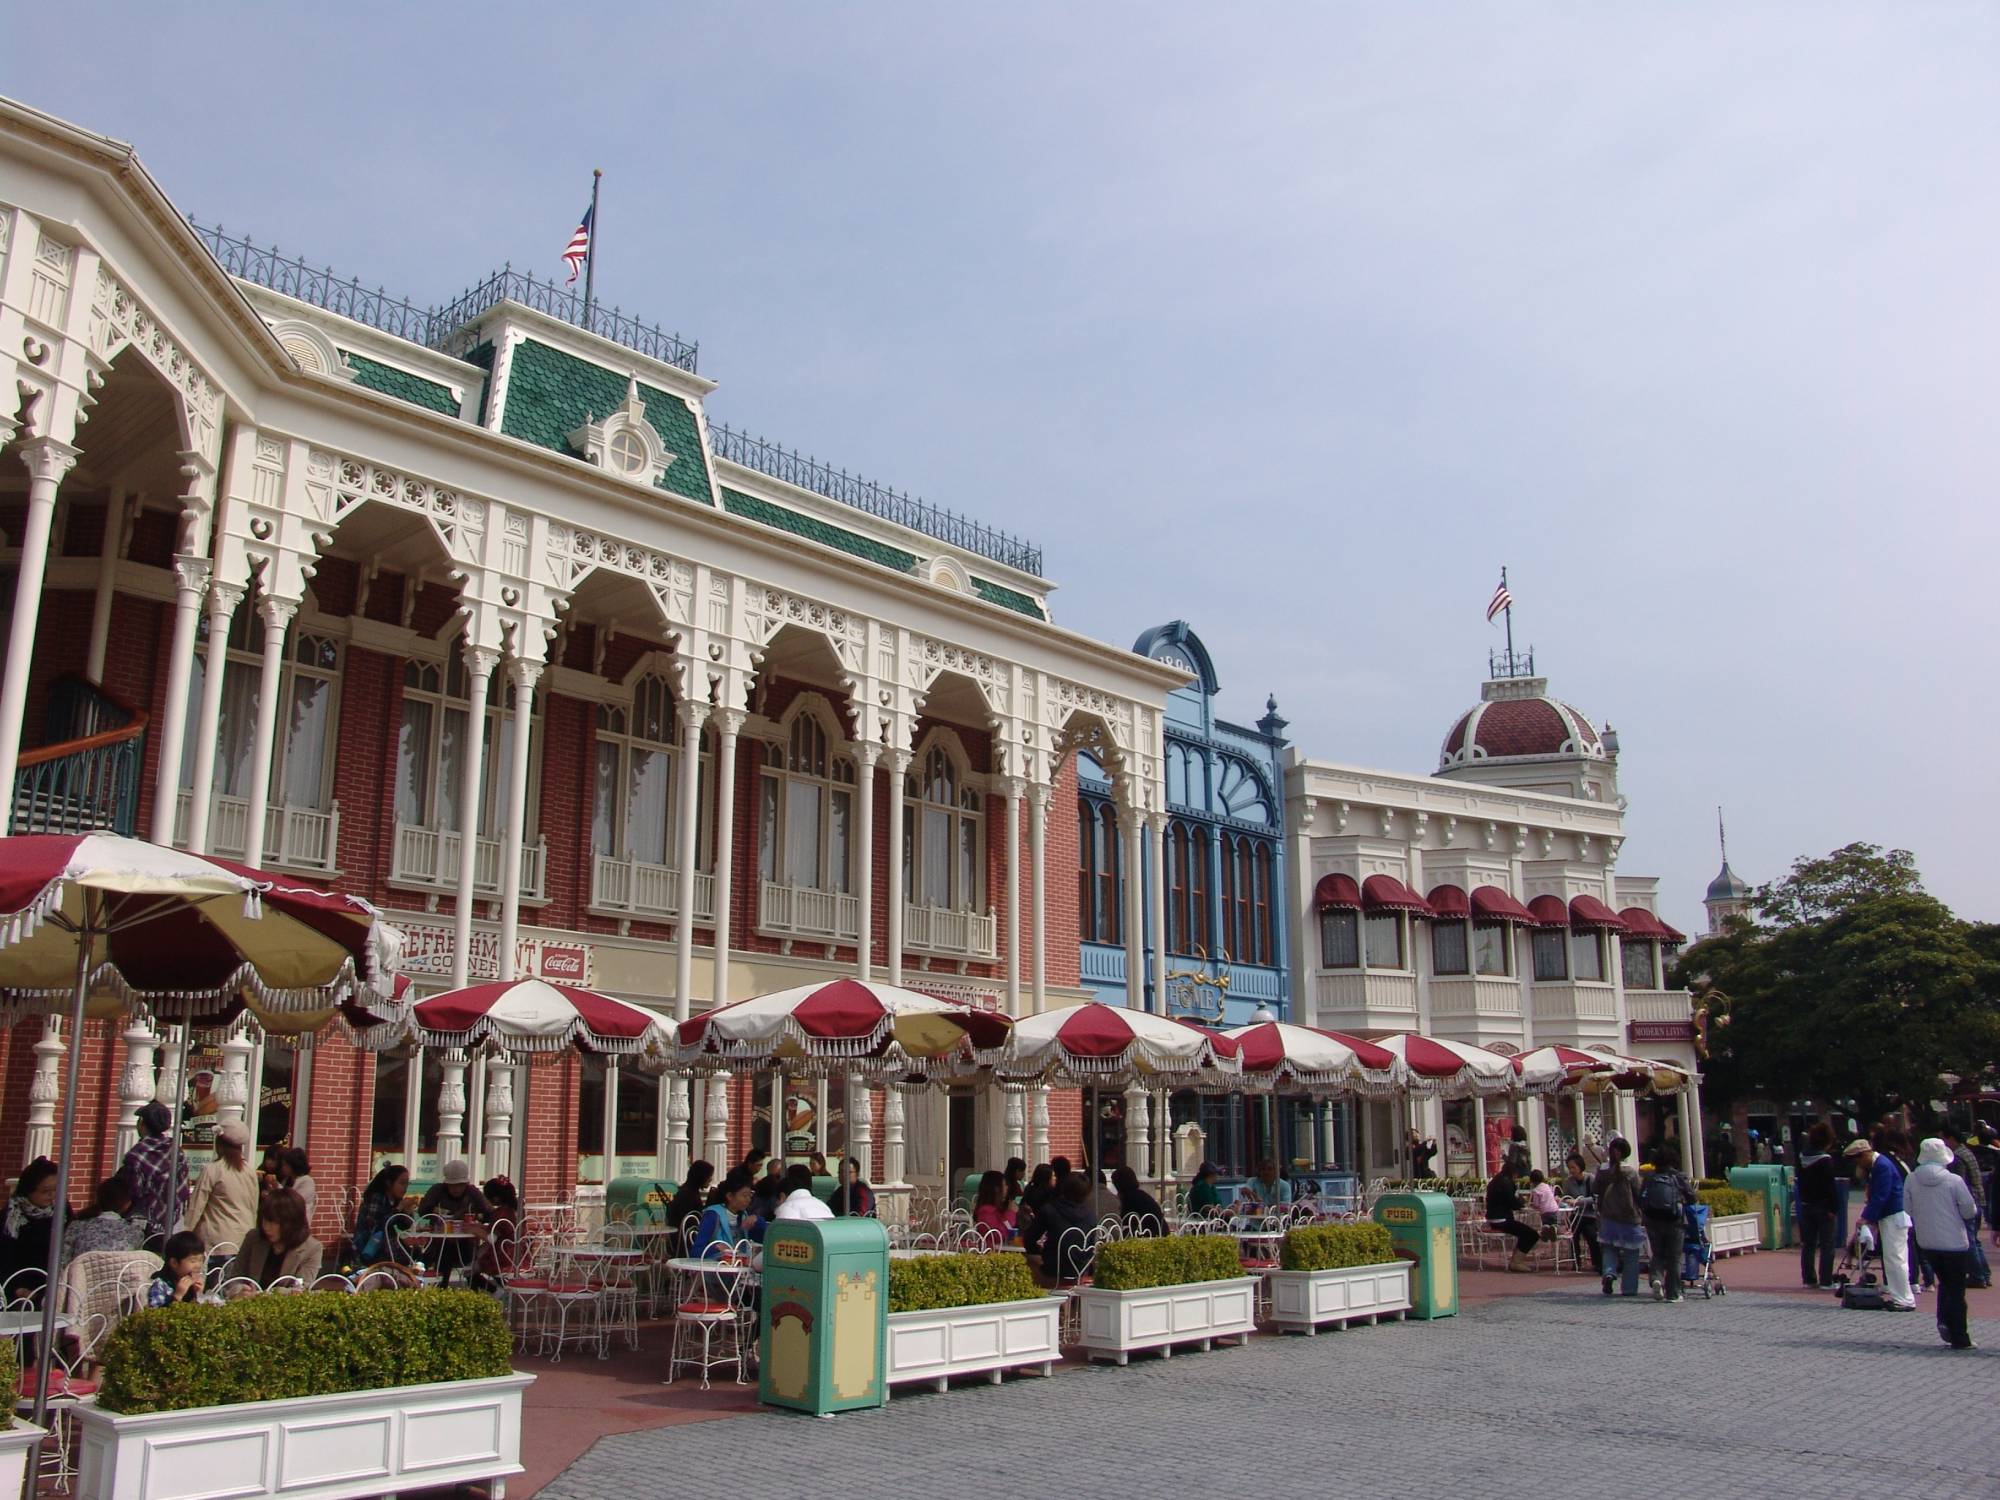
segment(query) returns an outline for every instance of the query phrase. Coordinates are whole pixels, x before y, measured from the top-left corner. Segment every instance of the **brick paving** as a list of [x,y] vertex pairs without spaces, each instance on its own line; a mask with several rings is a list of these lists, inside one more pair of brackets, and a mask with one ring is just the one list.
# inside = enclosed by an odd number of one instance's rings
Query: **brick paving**
[[895,1398],[888,1408],[819,1422],[775,1411],[605,1438],[538,1493],[546,1500],[661,1494],[711,1475],[741,1500],[795,1496],[807,1472],[814,1500],[877,1500],[883,1487],[977,1475],[1024,1493],[1056,1491],[1107,1497],[1172,1496],[1200,1484],[1385,1499],[1455,1493],[1496,1500],[1603,1491],[1622,1498],[1751,1495],[1763,1500],[1823,1500],[1828,1494],[1891,1493],[1950,1500],[2000,1492],[2000,1449],[1990,1439],[1990,1360],[2000,1359],[2000,1322],[1975,1323],[1982,1351],[1955,1355],[1939,1344],[1927,1302],[1917,1314],[1843,1312],[1824,1299],[1743,1291],[1675,1307],[1598,1296],[1594,1285],[1575,1281],[1555,1290],[1474,1303],[1455,1319],[1252,1341],[1247,1347],[1086,1369]]

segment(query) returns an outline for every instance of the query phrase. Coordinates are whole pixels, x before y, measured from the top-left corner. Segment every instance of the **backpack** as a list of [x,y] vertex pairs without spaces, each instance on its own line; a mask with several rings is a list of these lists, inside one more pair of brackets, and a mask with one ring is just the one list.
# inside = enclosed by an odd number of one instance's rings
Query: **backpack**
[[1678,1219],[1681,1215],[1684,1197],[1680,1182],[1675,1175],[1657,1170],[1646,1177],[1640,1189],[1639,1204],[1646,1217],[1661,1220]]

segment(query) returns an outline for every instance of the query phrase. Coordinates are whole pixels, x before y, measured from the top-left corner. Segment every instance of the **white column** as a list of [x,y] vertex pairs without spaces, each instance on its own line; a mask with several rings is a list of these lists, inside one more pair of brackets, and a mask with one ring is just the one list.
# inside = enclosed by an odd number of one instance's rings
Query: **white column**
[[1020,920],[1022,903],[1020,858],[1022,783],[1019,777],[1008,777],[1003,780],[1004,810],[1006,917],[1006,1003],[1008,1015],[1017,1019],[1021,1014],[1020,993],[1021,967]]
[[1050,1136],[1049,1101],[1052,1090],[1048,1085],[1037,1085],[1031,1091],[1027,1100],[1029,1111],[1028,1123],[1029,1151],[1027,1158],[1032,1166],[1047,1161],[1050,1156]]
[[1136,807],[1120,806],[1118,810],[1121,839],[1121,860],[1125,902],[1125,921],[1126,1008],[1143,1011],[1146,1007],[1146,986],[1144,932],[1144,892],[1142,866],[1142,814]]
[[168,1107],[179,1120],[186,1084],[181,1072],[181,1048],[184,1026],[175,1023],[162,1038],[161,1061],[154,1099]]
[[[867,1178],[872,1175],[873,1124],[871,1093],[862,1075],[858,1072],[847,1075],[844,1104],[847,1140],[845,1154],[859,1161],[862,1177]],[[837,1163],[830,1163],[838,1180],[841,1174]]]
[[463,649],[469,681],[466,743],[461,795],[460,864],[455,910],[455,937],[452,964],[452,988],[461,988],[469,983],[471,938],[483,772],[484,735],[491,674],[499,659],[497,650],[468,644]]
[[1141,1085],[1125,1090],[1125,1134],[1127,1162],[1143,1182],[1152,1175],[1150,1128],[1150,1092]]
[[[264,861],[265,831],[275,756],[275,739],[282,666],[286,655],[289,629],[298,607],[295,601],[265,596],[257,603],[264,634],[246,823],[246,862],[261,866]],[[281,838],[278,853],[283,853]]]
[[1705,1165],[1705,1153],[1700,1110],[1694,1082],[1690,1073],[1690,1079],[1677,1094],[1678,1126],[1682,1144],[1681,1169],[1696,1179],[1706,1176]]
[[212,566],[206,557],[182,553],[173,559],[176,582],[174,626],[165,699],[159,720],[160,744],[150,836],[152,843],[171,845],[177,806],[180,763],[185,743],[188,700],[201,599],[207,592]]
[[858,913],[857,976],[864,984],[872,979],[873,953],[874,831],[874,791],[881,746],[862,741],[854,746],[857,765],[857,823],[860,831],[856,853],[855,885]]
[[481,1055],[470,1060],[467,1078],[468,1104],[465,1121],[465,1155],[472,1164],[476,1180],[493,1174],[482,1169],[485,1149],[484,1120],[490,1056]]
[[507,811],[502,850],[502,922],[499,959],[501,979],[516,979],[522,860],[526,834],[526,817],[532,750],[531,738],[534,690],[542,669],[541,663],[516,657],[508,664],[509,676],[516,695],[512,718]]
[[698,761],[701,745],[701,734],[709,713],[709,705],[683,699],[678,706],[682,735],[680,772],[676,811],[677,898],[675,1020],[686,1021],[690,1014],[693,965],[694,889],[698,818]]
[[[683,1076],[666,1079],[667,1090],[662,1169],[666,1176],[677,1183],[684,1180],[690,1160],[690,1124],[691,1104],[689,1080]],[[712,1077],[708,1085],[709,1108],[712,1114],[716,1106],[717,1082],[726,1082],[726,1078]],[[723,1164],[718,1161],[718,1178]]]
[[138,1110],[153,1099],[156,1086],[153,1061],[158,1040],[143,1015],[134,1014],[123,1033],[126,1050],[126,1062],[120,1078],[121,1109],[115,1144],[116,1153],[120,1161],[139,1137],[136,1115]]
[[1029,786],[1030,932],[1032,1013],[1041,1014],[1047,1009],[1046,978],[1045,886],[1046,817],[1052,794],[1050,787],[1038,783]]
[[1026,1160],[1027,1142],[1026,1119],[1026,1101],[1018,1090],[1008,1090],[1003,1096],[1005,1131],[1005,1150],[1008,1157],[1021,1157]]
[[[888,808],[887,907],[888,981],[893,987],[902,985],[904,911],[907,898],[903,874],[903,851],[905,816],[904,782],[911,758],[910,751],[893,747],[887,753]],[[898,1104],[899,1125],[901,1109]],[[900,1174],[894,1180],[902,1181]]]
[[116,572],[122,544],[127,502],[124,489],[113,487],[107,501],[85,674],[93,682],[102,685],[107,657],[115,591]]
[[512,1140],[515,1103],[513,1088],[513,1067],[503,1064],[489,1068],[485,1093],[484,1140],[488,1173],[512,1175]]
[[217,1124],[246,1121],[249,1098],[248,1064],[255,1047],[240,1024],[228,1033],[221,1047],[222,1065],[215,1078],[213,1091],[217,1104],[215,1115]]
[[34,1045],[35,1065],[28,1092],[29,1104],[24,1149],[26,1161],[53,1156],[55,1149],[55,1111],[60,1098],[60,1067],[67,1049],[62,1039],[60,1019],[53,1015],[45,1019],[42,1035]]
[[714,899],[712,1004],[728,1004],[730,992],[730,966],[736,765],[739,733],[747,714],[738,708],[718,708],[715,712],[718,733],[713,826],[715,837],[712,877]]
[[440,1058],[442,1078],[438,1098],[437,1154],[441,1166],[463,1155],[463,1128],[467,1104],[465,1082],[467,1061],[464,1052],[458,1049],[443,1051]]
[[[209,853],[215,758],[220,731],[221,708],[227,663],[227,636],[233,617],[246,592],[240,584],[212,581],[209,592],[207,645],[202,693],[193,732],[194,740],[189,823],[186,843],[190,853]],[[254,865],[260,862],[255,848],[243,855],[245,862]]]
[[884,1187],[906,1187],[905,1132],[905,1103],[902,1089],[892,1085],[885,1087],[884,1132]]
[[38,439],[23,445],[19,453],[30,474],[27,513],[22,535],[4,675],[0,675],[0,794],[6,797],[6,817],[11,823],[15,797],[15,780],[55,503],[59,483],[77,461],[78,449],[51,439]]
[[[1147,870],[1150,908],[1150,940],[1153,977],[1153,1010],[1164,1015],[1167,1009],[1167,950],[1164,872],[1170,821],[1165,814],[1155,813],[1148,824],[1153,833]],[[1271,898],[1275,902],[1279,896],[1274,892]]]
[[720,1181],[732,1164],[729,1139],[731,1073],[725,1071],[709,1074],[705,1082],[705,1112],[702,1154],[716,1169],[716,1181]]

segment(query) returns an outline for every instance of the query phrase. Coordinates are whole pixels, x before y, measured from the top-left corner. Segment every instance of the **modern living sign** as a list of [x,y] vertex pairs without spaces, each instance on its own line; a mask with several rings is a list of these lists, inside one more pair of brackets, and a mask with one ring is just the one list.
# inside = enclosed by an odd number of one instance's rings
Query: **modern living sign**
[[[594,984],[594,959],[591,944],[557,942],[535,937],[521,937],[516,942],[514,972],[517,977],[534,977],[558,984],[587,988]],[[409,920],[398,915],[395,922],[405,938],[399,969],[413,978],[451,979],[456,945],[456,932],[451,924]],[[475,928],[471,934],[467,973],[474,983],[500,979],[500,937],[496,930]]]

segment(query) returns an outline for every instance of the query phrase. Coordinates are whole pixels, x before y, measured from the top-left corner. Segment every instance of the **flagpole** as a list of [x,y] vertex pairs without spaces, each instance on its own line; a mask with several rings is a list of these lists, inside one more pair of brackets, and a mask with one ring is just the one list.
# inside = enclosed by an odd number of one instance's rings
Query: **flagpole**
[[599,203],[599,193],[602,175],[601,169],[594,169],[590,219],[590,230],[585,260],[585,288],[583,310],[583,328],[589,330],[594,299],[594,276],[596,252],[600,234]]
[[[1504,594],[1507,600],[1504,610],[1505,618],[1507,652],[1510,676],[1513,669],[1513,651],[1511,627],[1511,592]],[[1501,582],[1501,587],[1505,592],[1507,584],[1507,569],[1503,564]],[[593,246],[595,242],[593,234]]]

